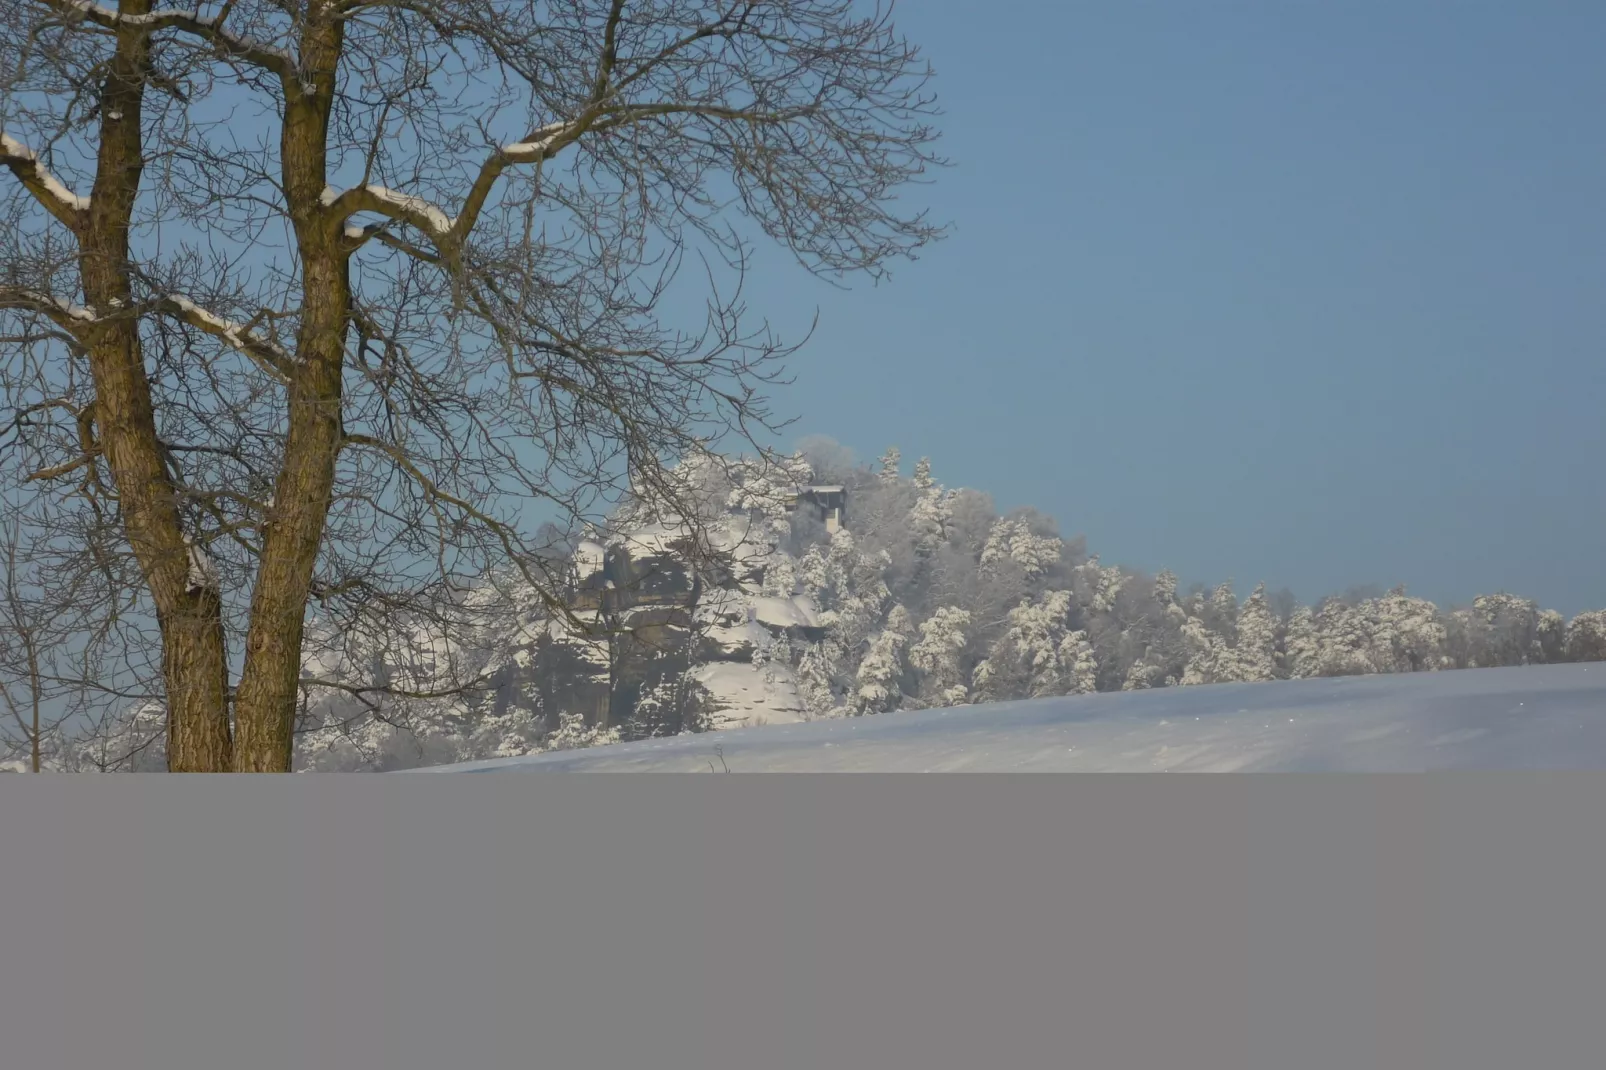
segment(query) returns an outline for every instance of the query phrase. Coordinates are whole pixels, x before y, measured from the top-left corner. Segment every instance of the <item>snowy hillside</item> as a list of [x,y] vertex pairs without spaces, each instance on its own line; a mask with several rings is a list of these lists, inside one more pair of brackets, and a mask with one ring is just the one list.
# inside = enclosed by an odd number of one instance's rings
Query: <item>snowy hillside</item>
[[1160,689],[920,711],[660,739],[575,751],[434,767],[421,772],[548,770],[571,771],[895,772],[996,771],[1331,771],[1380,772],[1467,769],[1606,769],[1606,664],[1528,667]]
[[[890,716],[887,732],[1051,709],[1121,725],[1180,716],[1241,684],[1269,684],[1253,696],[1371,693],[1424,694],[1470,686],[1464,678],[1433,680],[1447,670],[1606,664],[1606,611],[1584,611],[1571,619],[1502,591],[1447,608],[1395,589],[1357,588],[1310,605],[1259,584],[1241,600],[1231,584],[1182,586],[1168,570],[1153,575],[1109,565],[1034,509],[1000,513],[983,492],[945,489],[924,459],[905,477],[895,449],[870,469],[816,447],[785,458],[689,457],[669,473],[671,484],[627,498],[603,523],[553,537],[536,575],[506,569],[479,576],[426,613],[309,620],[294,768],[304,771],[377,771],[572,752],[597,746],[764,728],[803,732],[799,739],[882,738],[863,719]],[[165,768],[165,712],[155,699],[128,705],[77,738],[44,738],[44,767],[64,770]],[[24,754],[0,723],[0,769]],[[707,751],[713,743],[675,742],[652,754]],[[1166,724],[1166,748],[1194,746]],[[1350,677],[1391,677],[1362,685]]]

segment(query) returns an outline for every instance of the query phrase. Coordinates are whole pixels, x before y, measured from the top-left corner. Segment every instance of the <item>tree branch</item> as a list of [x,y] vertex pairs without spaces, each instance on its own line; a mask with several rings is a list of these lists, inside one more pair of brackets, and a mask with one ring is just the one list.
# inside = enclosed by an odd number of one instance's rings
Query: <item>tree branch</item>
[[247,356],[280,382],[288,382],[294,365],[293,356],[271,339],[264,338],[250,330],[249,324],[242,325],[215,315],[182,296],[169,295],[155,300],[149,307],[153,311],[181,321],[223,341],[232,348]]
[[290,88],[298,85],[296,60],[287,50],[273,47],[252,38],[230,33],[223,26],[232,5],[225,5],[223,12],[216,16],[203,16],[199,12],[170,9],[154,11],[140,15],[125,15],[85,0],[43,0],[47,5],[62,12],[78,15],[94,25],[109,29],[136,27],[150,30],[177,29],[213,44],[221,53],[244,61],[275,74]]
[[50,213],[71,230],[76,232],[90,205],[89,198],[76,195],[42,164],[35,153],[8,135],[0,132],[0,161],[12,171],[23,185]]
[[[538,164],[550,159],[589,132],[615,129],[643,119],[673,115],[686,115],[775,126],[810,115],[811,106],[768,112],[711,105],[653,103],[610,109],[596,102],[575,120],[549,124],[532,131],[524,140],[497,149],[485,159],[458,215],[449,217],[444,209],[428,199],[373,185],[359,186],[337,194],[331,187],[323,197],[339,225],[358,212],[372,212],[411,225],[430,238],[443,253],[459,247],[474,227],[496,182],[509,165]],[[370,228],[350,228],[351,238],[366,238]]]
[[91,309],[74,305],[64,299],[33,291],[12,287],[0,287],[0,307],[33,312],[46,317],[74,338],[81,341],[81,329],[98,318]]

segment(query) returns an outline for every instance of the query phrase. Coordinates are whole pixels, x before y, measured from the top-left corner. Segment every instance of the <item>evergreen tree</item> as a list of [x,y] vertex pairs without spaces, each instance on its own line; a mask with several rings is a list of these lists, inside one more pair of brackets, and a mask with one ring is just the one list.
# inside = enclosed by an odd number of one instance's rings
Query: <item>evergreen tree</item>
[[967,611],[944,605],[919,626],[920,638],[910,649],[908,661],[920,676],[916,695],[924,706],[949,706],[961,704],[969,698],[962,660],[967,644],[967,633],[971,623],[971,616]]
[[931,463],[929,458],[923,457],[916,462],[913,477],[913,484],[918,491],[924,492],[934,489],[935,485],[931,475]]
[[1379,671],[1372,658],[1375,643],[1372,626],[1366,611],[1367,601],[1354,606],[1341,599],[1332,598],[1325,601],[1315,617],[1318,642],[1318,676],[1336,676],[1369,674]]
[[931,479],[929,459],[922,458],[917,464],[913,483],[918,495],[908,515],[908,525],[914,550],[922,558],[931,558],[945,543],[951,515],[951,498]]
[[883,628],[872,640],[868,650],[856,673],[856,688],[853,712],[858,715],[878,714],[897,709],[903,696],[899,684],[904,673],[903,652],[908,637],[894,627]]
[[1098,664],[1094,649],[1085,631],[1078,630],[1068,634],[1060,643],[1059,659],[1066,672],[1065,693],[1075,695],[1094,693],[1097,689]]
[[992,527],[980,558],[980,564],[983,570],[1009,564],[1015,566],[1029,578],[1041,575],[1060,559],[1063,548],[1063,541],[1055,537],[1038,534],[1023,520],[1018,518],[999,518]]
[[1067,634],[1066,619],[1070,606],[1069,592],[1054,591],[1010,609],[1006,629],[992,647],[987,658],[976,670],[976,692],[988,698],[998,700],[1014,697],[1034,698],[1065,694],[1069,686],[1067,667],[1062,660],[1062,646]]
[[1233,680],[1230,649],[1221,636],[1211,629],[1204,618],[1190,615],[1182,627],[1182,637],[1188,657],[1179,683],[1183,686],[1197,686]]
[[1212,631],[1229,645],[1235,641],[1239,606],[1231,584],[1229,582],[1218,585],[1211,594],[1206,619]]
[[1145,690],[1156,686],[1156,679],[1160,672],[1160,667],[1150,663],[1146,654],[1132,664],[1122,681],[1121,690],[1126,691]]
[[890,447],[879,460],[879,478],[884,483],[895,483],[900,479],[901,457],[901,451],[896,447]]
[[840,715],[835,690],[836,680],[840,671],[830,653],[823,644],[812,644],[803,653],[796,672],[798,691],[805,708],[813,718],[822,718]]
[[1276,678],[1276,624],[1262,583],[1255,588],[1238,616],[1234,679],[1249,682],[1267,681]]
[[1441,667],[1447,632],[1439,617],[1437,607],[1423,599],[1409,597],[1401,585],[1374,602],[1364,603],[1357,609],[1373,621],[1373,654],[1370,662],[1378,672],[1409,672],[1434,670]]
[[1178,580],[1175,574],[1167,569],[1163,569],[1156,575],[1153,589],[1154,597],[1156,601],[1163,610],[1177,604],[1177,596]]

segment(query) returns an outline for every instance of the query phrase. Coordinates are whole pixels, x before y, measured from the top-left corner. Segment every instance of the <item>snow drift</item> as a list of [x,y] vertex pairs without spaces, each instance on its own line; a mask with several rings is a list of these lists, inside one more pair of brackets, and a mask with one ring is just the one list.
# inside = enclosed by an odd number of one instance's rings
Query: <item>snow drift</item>
[[1509,668],[1195,687],[1066,697],[742,729],[572,751],[433,767],[418,772],[553,771],[911,772],[1088,771],[1131,772],[1329,771],[1382,772],[1466,769],[1606,769],[1606,664]]

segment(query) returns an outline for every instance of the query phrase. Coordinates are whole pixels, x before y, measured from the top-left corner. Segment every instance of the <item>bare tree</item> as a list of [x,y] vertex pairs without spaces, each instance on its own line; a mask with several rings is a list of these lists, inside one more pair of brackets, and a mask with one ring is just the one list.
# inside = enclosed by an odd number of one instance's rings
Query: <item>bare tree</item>
[[625,487],[674,498],[665,465],[731,434],[750,439],[775,422],[762,395],[791,351],[763,325],[749,327],[740,288],[754,240],[767,237],[821,276],[875,275],[940,234],[922,213],[901,211],[894,197],[935,163],[927,68],[881,10],[842,0],[231,0],[160,9],[150,0],[0,0],[15,46],[0,74],[0,161],[14,179],[0,195],[0,353],[11,414],[4,462],[83,538],[76,567],[108,605],[132,572],[140,610],[158,623],[169,769],[288,771],[299,697],[348,641],[402,619],[456,620],[469,579],[509,564],[561,614],[560,581],[536,531],[541,520],[595,521]]
[[[25,595],[14,522],[4,531],[4,589],[0,593],[0,700],[20,733],[20,742],[26,751],[29,769],[37,774],[41,769],[43,735],[46,728],[43,711],[47,701],[44,663],[48,617],[40,611],[39,600]],[[10,724],[0,727],[0,740],[11,744]]]
[[99,728],[108,704],[125,705],[138,699],[136,692],[117,689],[115,675],[103,672],[103,659],[110,650],[127,652],[126,637],[116,606],[103,603],[82,581],[93,574],[82,568],[77,549],[28,530],[21,510],[8,509],[0,525],[0,695],[0,747],[21,755],[32,772],[40,771],[48,750],[52,758],[61,758],[70,747],[69,736],[92,735]]

